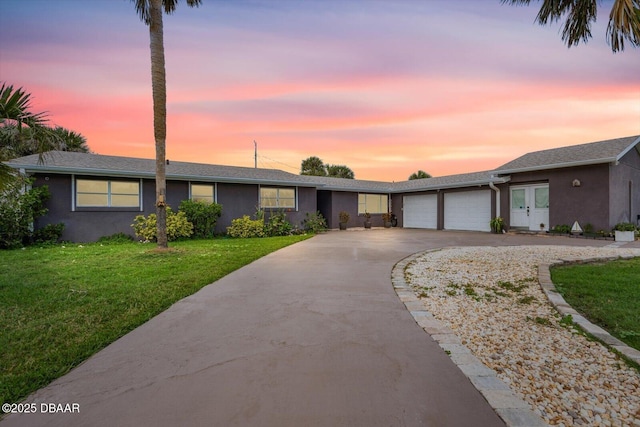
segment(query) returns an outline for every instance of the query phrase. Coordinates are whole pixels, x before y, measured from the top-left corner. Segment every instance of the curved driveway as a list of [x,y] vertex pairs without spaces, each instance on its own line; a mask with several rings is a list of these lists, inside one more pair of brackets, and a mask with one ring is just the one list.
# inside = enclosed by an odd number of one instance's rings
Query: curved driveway
[[576,239],[397,229],[326,233],[269,255],[225,277],[180,302],[117,341],[63,377],[28,398],[31,403],[79,403],[80,414],[44,414],[9,416],[2,421],[2,427],[19,426],[365,426],[500,426],[504,423],[442,349],[418,326],[396,294],[389,279],[393,265],[410,254],[436,247],[471,245],[561,244],[603,246],[612,242]]

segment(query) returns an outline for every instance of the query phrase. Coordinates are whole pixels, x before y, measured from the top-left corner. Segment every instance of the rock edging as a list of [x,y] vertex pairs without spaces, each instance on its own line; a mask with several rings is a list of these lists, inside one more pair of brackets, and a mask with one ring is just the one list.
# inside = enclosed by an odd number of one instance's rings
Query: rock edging
[[392,282],[395,292],[411,314],[418,325],[435,340],[446,353],[450,355],[451,359],[466,376],[502,419],[510,427],[539,427],[548,426],[540,417],[533,412],[528,404],[514,393],[509,386],[499,379],[495,371],[489,368],[473,355],[469,349],[465,346],[451,329],[440,322],[424,306],[404,277],[405,267],[418,257],[431,251],[425,251],[407,257],[397,263],[392,270]]
[[551,280],[550,268],[556,265],[597,262],[634,258],[631,256],[622,255],[618,257],[594,258],[563,259],[550,263],[538,265],[538,280],[541,287],[547,298],[552,305],[562,316],[571,315],[574,323],[578,325],[582,330],[593,336],[608,346],[614,349],[630,360],[640,364],[640,352],[612,336],[604,329],[592,323],[579,313],[565,301]]

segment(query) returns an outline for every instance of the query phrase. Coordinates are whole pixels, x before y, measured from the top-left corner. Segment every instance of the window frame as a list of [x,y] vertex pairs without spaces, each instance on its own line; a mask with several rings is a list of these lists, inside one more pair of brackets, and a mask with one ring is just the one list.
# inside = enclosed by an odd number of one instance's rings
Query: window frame
[[193,196],[193,187],[194,185],[199,186],[211,186],[212,188],[212,199],[209,203],[217,203],[218,195],[217,183],[201,182],[191,182],[190,180],[189,185],[189,199],[192,200],[204,200],[202,199],[194,199]]
[[[358,193],[358,215],[364,215],[365,213],[374,214],[383,214],[389,212],[389,195],[385,193]],[[368,203],[366,199],[370,197],[380,198],[379,203],[379,211],[370,211],[367,209]],[[364,204],[361,200],[362,196],[364,199]]]
[[[143,184],[142,179],[123,179],[100,177],[77,177],[72,174],[72,211],[99,211],[103,210],[120,211],[143,211]],[[82,191],[80,193],[78,183],[82,181],[97,182],[104,182],[107,184],[106,193],[102,192],[94,192]],[[79,196],[86,194],[105,195],[107,199],[106,204],[79,204]],[[123,193],[113,192],[112,187],[113,183],[137,184],[137,194],[129,193]],[[137,196],[137,205],[114,205],[113,201],[114,197],[121,196]]]
[[[298,187],[278,186],[259,186],[258,196],[260,209],[267,210],[279,210],[281,209],[298,211]],[[276,206],[265,206],[263,203],[263,199],[262,190],[276,190],[276,196],[275,198],[276,202]],[[281,201],[280,192],[282,190],[293,190],[293,206],[281,206],[280,199]],[[285,198],[282,200],[291,200],[291,198]]]

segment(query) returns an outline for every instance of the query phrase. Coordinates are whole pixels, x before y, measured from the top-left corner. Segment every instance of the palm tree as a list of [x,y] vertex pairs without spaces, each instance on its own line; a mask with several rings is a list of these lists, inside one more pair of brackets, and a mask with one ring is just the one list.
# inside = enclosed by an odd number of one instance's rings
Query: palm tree
[[350,179],[354,179],[354,173],[349,167],[342,165],[333,165],[327,164],[326,167],[327,176],[332,177]]
[[326,168],[322,160],[316,156],[312,156],[302,161],[301,166],[301,175],[319,176],[326,176],[327,174]]
[[[562,39],[569,47],[578,45],[580,41],[587,42],[591,37],[591,23],[596,21],[598,0],[543,0],[542,5],[536,19],[540,26],[559,21],[562,17],[566,15],[562,35]],[[614,0],[611,9],[607,31],[607,37],[613,52],[622,51],[626,40],[636,47],[640,45],[640,0]],[[532,0],[500,0],[504,3],[512,5],[529,5]]]
[[75,152],[90,153],[91,151],[88,146],[86,138],[81,134],[75,132],[60,126],[56,126],[52,131],[52,132],[58,139],[60,143],[60,150],[64,151]]
[[418,170],[418,171],[409,176],[408,180],[413,180],[420,179],[431,178],[432,176],[426,172],[422,170]]
[[[135,5],[136,11],[143,22],[149,26],[151,63],[154,128],[154,134],[156,153],[156,204],[157,226],[157,242],[158,248],[164,249],[168,247],[166,224],[166,90],[165,64],[163,34],[163,19],[162,12],[169,14],[175,11],[178,0],[131,0]],[[193,7],[201,4],[201,0],[185,0],[188,6]]]
[[[56,139],[50,134],[50,130],[46,125],[46,112],[32,113],[31,95],[20,88],[14,90],[14,86],[3,83],[0,89],[0,162],[14,158],[21,148],[15,146],[16,140],[23,145],[37,141],[34,151],[42,157],[45,152],[55,148]],[[4,187],[13,177],[14,170],[4,164],[0,163],[0,188]]]

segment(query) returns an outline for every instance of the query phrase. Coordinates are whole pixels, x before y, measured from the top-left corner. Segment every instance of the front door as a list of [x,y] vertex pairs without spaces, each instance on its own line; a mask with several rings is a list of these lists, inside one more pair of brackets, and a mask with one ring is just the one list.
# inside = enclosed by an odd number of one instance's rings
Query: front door
[[533,231],[545,230],[549,230],[549,188],[548,184],[538,184],[534,185],[511,187],[510,194],[510,226],[516,228],[522,228]]

